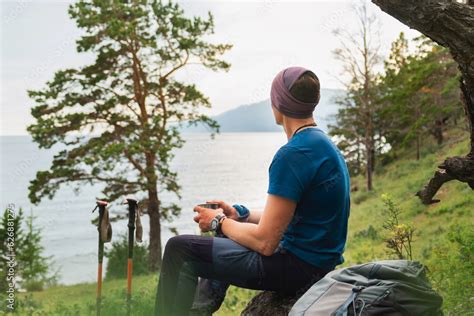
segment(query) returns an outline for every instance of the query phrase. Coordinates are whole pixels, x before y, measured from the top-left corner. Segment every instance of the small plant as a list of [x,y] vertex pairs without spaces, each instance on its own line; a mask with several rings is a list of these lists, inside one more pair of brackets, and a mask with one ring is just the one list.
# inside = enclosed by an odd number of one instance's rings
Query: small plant
[[[25,218],[21,208],[12,220],[10,219],[8,210],[5,210],[0,224],[0,247],[2,254],[8,254],[13,248],[15,257],[15,284],[28,291],[38,291],[57,283],[58,275],[58,271],[52,271],[51,268],[53,262],[51,256],[44,256],[44,248],[41,244],[42,240],[42,232],[40,228],[35,227],[34,221],[36,217],[32,213]],[[8,282],[5,282],[6,278],[6,272],[8,268],[8,264],[6,255],[0,257],[0,273],[2,280],[0,283],[0,290],[4,293]]]
[[[5,294],[8,287],[8,283],[7,279],[9,267],[9,255],[14,249],[14,252],[18,252],[24,240],[24,233],[22,228],[22,224],[24,220],[23,212],[21,208],[12,220],[10,217],[10,213],[7,208],[3,214],[0,225],[0,274],[1,278],[0,285],[0,293]],[[15,268],[17,264],[15,263]]]
[[28,291],[39,291],[44,289],[44,287],[49,287],[57,284],[59,272],[51,270],[53,260],[52,256],[43,256],[44,248],[41,244],[42,240],[42,231],[34,226],[34,220],[37,218],[31,213],[25,220],[26,231],[25,232],[25,237],[18,255],[20,273],[23,280],[20,284]]
[[384,215],[386,218],[383,224],[383,228],[388,232],[388,236],[385,240],[386,246],[389,250],[389,252],[395,255],[399,259],[407,259],[412,260],[412,250],[413,236],[415,229],[412,225],[400,223],[399,219],[401,211],[397,204],[393,200],[391,196],[387,194],[383,194],[382,199],[385,206]]
[[[127,276],[128,245],[128,238],[127,234],[121,234],[117,241],[113,242],[110,250],[106,250],[105,254],[108,259],[106,271],[106,278],[123,278]],[[134,276],[148,273],[148,250],[146,244],[134,244],[133,265],[133,272]]]

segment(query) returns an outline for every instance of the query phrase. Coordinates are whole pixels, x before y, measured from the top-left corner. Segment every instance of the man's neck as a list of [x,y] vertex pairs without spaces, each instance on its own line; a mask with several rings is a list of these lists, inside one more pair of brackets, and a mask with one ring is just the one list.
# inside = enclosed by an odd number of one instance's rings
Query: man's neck
[[[294,132],[300,127],[304,125],[315,123],[314,119],[312,116],[311,118],[305,119],[296,119],[288,118],[284,119],[283,124],[284,129],[288,140],[292,137]],[[299,132],[309,127],[304,127],[298,130],[298,132]]]

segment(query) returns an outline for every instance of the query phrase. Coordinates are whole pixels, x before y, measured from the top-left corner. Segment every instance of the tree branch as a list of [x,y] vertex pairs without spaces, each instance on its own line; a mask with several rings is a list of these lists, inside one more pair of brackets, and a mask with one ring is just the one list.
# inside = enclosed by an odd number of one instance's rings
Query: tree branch
[[185,66],[188,62],[190,55],[188,51],[186,51],[187,56],[186,54],[185,60],[176,66],[174,67],[164,75],[160,78],[163,80],[164,80],[176,71]]

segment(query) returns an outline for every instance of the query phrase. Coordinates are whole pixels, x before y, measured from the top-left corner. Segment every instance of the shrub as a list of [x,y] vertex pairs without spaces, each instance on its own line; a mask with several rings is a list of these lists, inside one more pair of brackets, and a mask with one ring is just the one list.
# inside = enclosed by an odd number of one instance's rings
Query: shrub
[[[21,208],[16,214],[12,209],[8,208],[4,212],[0,226],[0,247],[3,254],[14,253],[15,257],[15,283],[28,291],[36,291],[57,283],[58,273],[57,271],[52,272],[50,267],[52,266],[52,257],[47,257],[43,255],[44,249],[41,244],[42,236],[42,231],[34,226],[34,221],[36,217],[31,214],[25,219]],[[5,255],[0,257],[0,272],[2,279],[0,283],[0,290],[5,291],[8,282],[5,282],[6,278],[7,264],[8,257]]]
[[432,247],[431,258],[429,266],[430,270],[430,276],[436,289],[442,293],[444,300],[443,308],[453,315],[469,315],[474,309],[474,232],[473,225],[469,223],[451,225],[448,230],[447,239],[439,239],[436,244]]
[[371,224],[369,224],[368,228],[357,232],[354,235],[354,237],[359,238],[366,238],[374,241],[378,239],[378,232],[375,227]]
[[352,202],[357,205],[358,204],[360,204],[368,199],[372,196],[372,192],[366,191],[365,190],[363,191],[356,192],[352,194]]
[[[112,243],[111,249],[105,251],[105,255],[108,259],[106,270],[106,278],[125,278],[127,274],[128,246],[128,234],[123,234],[119,236],[119,240]],[[140,275],[148,273],[148,250],[146,244],[139,244],[135,243],[133,255],[133,275]]]
[[58,275],[58,271],[51,271],[50,267],[52,266],[52,256],[47,257],[43,256],[44,248],[41,244],[42,237],[40,229],[34,227],[34,221],[36,217],[32,213],[25,219],[26,231],[25,238],[22,244],[21,248],[18,252],[17,258],[19,262],[19,268],[20,274],[23,279],[21,283],[24,289],[28,291],[39,291],[57,283]]
[[385,220],[382,227],[388,232],[388,236],[385,241],[386,242],[386,246],[391,254],[395,255],[399,259],[407,259],[412,260],[412,249],[413,235],[415,230],[414,227],[408,224],[400,223],[399,219],[401,211],[397,204],[393,201],[392,197],[387,194],[383,194],[382,199],[386,209],[384,210]]

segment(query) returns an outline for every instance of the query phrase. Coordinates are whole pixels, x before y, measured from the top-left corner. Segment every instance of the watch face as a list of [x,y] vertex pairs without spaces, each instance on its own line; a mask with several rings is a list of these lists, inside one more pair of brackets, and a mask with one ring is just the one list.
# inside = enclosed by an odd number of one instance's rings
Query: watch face
[[211,222],[211,230],[215,230],[214,231],[217,229],[218,221],[217,219],[213,219]]

